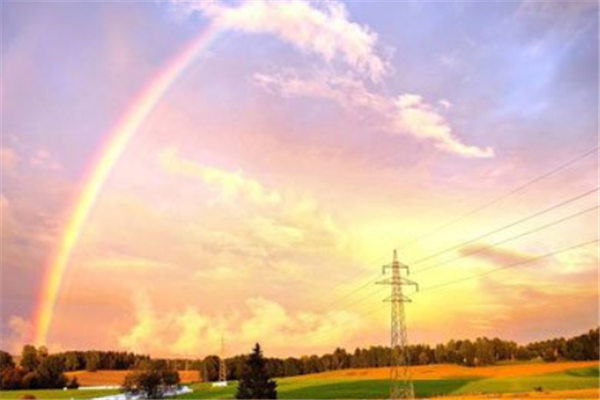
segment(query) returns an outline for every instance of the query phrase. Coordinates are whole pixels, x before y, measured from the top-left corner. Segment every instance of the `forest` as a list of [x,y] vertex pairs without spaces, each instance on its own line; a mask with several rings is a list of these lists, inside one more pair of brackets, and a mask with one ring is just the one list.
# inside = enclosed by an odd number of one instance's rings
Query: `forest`
[[[472,340],[451,340],[444,344],[435,345],[419,344],[409,346],[408,350],[410,365],[420,365],[446,363],[464,365],[469,367],[491,365],[501,362],[538,360],[549,362],[564,360],[582,361],[599,359],[599,328],[577,336],[569,338],[557,338],[521,345],[513,341],[483,337]],[[64,374],[68,371],[85,370],[92,372],[98,370],[130,370],[137,369],[152,358],[147,355],[140,355],[129,352],[105,351],[68,351],[50,355],[45,347],[36,348],[31,345],[25,345],[22,351],[18,365],[9,353],[0,350],[1,390],[21,389],[78,387],[76,379],[69,381]],[[372,346],[368,348],[357,348],[351,352],[339,347],[329,354],[281,358],[266,358],[266,367],[269,375],[275,377],[295,376],[349,368],[373,368],[390,366],[391,348],[383,346]],[[172,370],[199,370],[204,380],[213,381],[218,380],[219,356],[210,355],[200,359],[155,359],[163,362]],[[228,380],[237,380],[241,375],[247,355],[237,355],[226,359]]]

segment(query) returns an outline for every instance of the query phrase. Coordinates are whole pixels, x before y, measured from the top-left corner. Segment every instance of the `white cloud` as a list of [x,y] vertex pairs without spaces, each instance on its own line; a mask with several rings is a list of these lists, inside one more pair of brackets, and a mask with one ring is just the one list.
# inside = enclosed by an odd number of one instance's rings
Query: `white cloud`
[[[341,3],[333,1],[316,2],[299,0],[283,0],[279,1],[255,0],[233,5],[217,0],[196,1],[180,0],[170,0],[186,13],[199,12],[208,17],[220,28],[255,34],[271,34],[293,45],[304,52],[317,54],[331,65],[339,58],[345,68],[334,68],[334,73],[321,74],[313,78],[304,79],[289,71],[275,74],[254,74],[255,82],[264,89],[287,97],[298,96],[328,98],[353,111],[376,115],[385,130],[393,134],[408,134],[418,138],[433,141],[438,149],[469,158],[487,158],[495,156],[492,148],[466,145],[453,133],[449,123],[438,110],[425,102],[420,95],[405,94],[395,97],[387,97],[370,91],[361,77],[366,77],[375,82],[382,82],[390,66],[376,53],[377,35],[367,27],[351,22],[345,6]],[[444,111],[451,106],[446,99],[437,103]]]
[[[240,201],[252,206],[251,214],[243,219],[236,219],[235,225],[242,230],[244,239],[241,244],[238,237],[232,235],[233,229],[226,233],[213,231],[208,238],[203,232],[202,236],[209,241],[215,243],[217,248],[222,248],[225,243],[230,243],[239,248],[245,243],[260,244],[272,250],[276,249],[281,250],[291,249],[301,244],[313,250],[342,246],[344,241],[344,234],[337,226],[332,216],[321,209],[315,200],[309,195],[292,191],[281,191],[271,189],[240,171],[234,172],[207,166],[199,162],[181,157],[176,148],[166,148],[158,156],[159,165],[169,173],[199,180],[209,187],[217,189],[223,206],[230,205],[240,212]],[[204,232],[205,227],[199,229]]]
[[123,269],[132,270],[137,270],[145,273],[149,271],[154,271],[158,269],[170,268],[173,265],[151,259],[122,255],[110,255],[105,257],[101,257],[94,259],[89,263],[89,267],[95,269],[99,268],[104,269],[125,270]]
[[269,353],[289,354],[289,351],[312,351],[315,346],[324,347],[334,347],[342,340],[350,337],[364,327],[364,321],[358,315],[349,312],[327,313],[299,312],[292,313],[280,304],[260,297],[248,298],[241,309],[231,311],[224,315],[209,315],[201,313],[196,307],[188,306],[181,310],[171,310],[161,314],[156,312],[146,295],[142,293],[134,296],[133,302],[136,313],[135,322],[129,329],[118,337],[118,342],[125,350],[156,355],[200,356],[217,353],[222,333],[230,339],[228,347],[231,353],[245,352],[256,342],[269,338],[268,349]]
[[9,173],[13,172],[16,166],[18,161],[18,157],[15,151],[11,148],[2,146],[0,149],[0,166],[3,174],[5,173]]
[[278,1],[258,0],[249,1],[233,6],[220,1],[200,0],[193,1],[185,0],[170,0],[181,9],[188,12],[198,11],[210,18],[221,28],[255,34],[271,34],[305,52],[316,54],[330,63],[338,59],[353,70],[367,76],[374,81],[380,81],[388,69],[388,64],[376,53],[377,35],[368,28],[351,21],[343,3],[332,1],[313,2],[298,0],[282,0]]
[[470,158],[488,158],[494,156],[494,151],[489,147],[484,148],[466,145],[452,132],[452,128],[441,112],[449,107],[449,103],[445,100],[440,104],[441,110],[425,102],[422,96],[414,94],[405,94],[392,98],[371,92],[362,81],[356,79],[349,75],[341,76],[332,76],[325,74],[317,75],[311,78],[302,78],[292,71],[284,71],[270,75],[256,73],[254,77],[257,85],[272,93],[277,93],[286,97],[297,96],[325,98],[336,102],[349,111],[365,116],[370,116],[377,120],[383,129],[392,134],[406,134],[419,139],[432,141],[439,150]]
[[2,349],[9,352],[14,355],[20,354],[22,345],[32,343],[33,335],[33,324],[19,316],[13,315],[9,317],[8,322],[9,333],[6,335],[2,335],[0,345]]
[[31,166],[38,168],[49,170],[62,170],[61,164],[55,159],[51,153],[44,149],[39,149],[34,152],[29,161]]
[[209,185],[218,187],[224,199],[230,199],[243,198],[258,204],[276,204],[281,201],[281,197],[279,193],[267,190],[258,182],[245,176],[242,171],[231,172],[220,169],[202,165],[198,163],[184,159],[178,156],[177,148],[167,148],[160,153],[159,158],[159,163],[166,170],[172,173],[194,178],[200,179]]
[[486,158],[493,157],[495,152],[490,148],[481,148],[464,144],[452,134],[452,130],[446,119],[436,110],[430,105],[423,101],[422,96],[410,94],[406,94],[398,97],[394,102],[397,112],[394,121],[394,131],[403,132],[407,132],[418,138],[429,139],[433,140],[438,149],[469,158]]

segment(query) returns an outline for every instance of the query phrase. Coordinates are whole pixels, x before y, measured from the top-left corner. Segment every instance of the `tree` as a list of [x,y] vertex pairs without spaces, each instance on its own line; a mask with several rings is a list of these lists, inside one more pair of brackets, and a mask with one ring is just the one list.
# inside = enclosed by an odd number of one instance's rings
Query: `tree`
[[220,359],[216,356],[212,355],[211,356],[207,356],[204,360],[202,364],[203,368],[202,371],[202,375],[205,381],[214,381],[218,380],[219,372],[219,363]]
[[37,350],[37,357],[40,362],[41,362],[41,360],[49,355],[49,353],[47,347],[43,346],[40,346]]
[[36,371],[37,372],[40,386],[44,388],[64,388],[67,384],[68,381],[64,373],[65,369],[64,360],[61,356],[55,355],[44,357],[41,362]]
[[236,399],[277,399],[277,393],[276,388],[277,384],[268,374],[265,367],[266,362],[259,344],[257,343],[246,361],[245,367],[239,382],[236,395]]
[[11,366],[7,366],[2,368],[0,375],[0,390],[12,390],[21,388],[21,382],[23,378],[23,373],[13,365]]
[[87,351],[85,358],[86,366],[86,370],[89,372],[95,372],[98,370],[100,362],[100,354],[96,351],[89,351],[88,353]]
[[35,371],[39,364],[38,353],[36,349],[33,345],[24,345],[22,351],[20,364],[23,369],[26,373]]
[[80,385],[76,376],[74,376],[68,383],[66,387],[69,389],[77,389],[81,386]]
[[25,389],[36,389],[41,388],[39,376],[37,372],[33,371],[25,374],[22,379],[21,384],[22,388]]
[[81,368],[81,364],[78,355],[74,352],[67,352],[65,356],[65,367],[67,371],[75,371]]
[[128,374],[125,379],[123,386],[123,390],[130,394],[141,394],[143,398],[156,399],[163,398],[168,391],[174,388],[179,384],[180,380],[178,372],[172,369],[162,360],[156,360],[154,361],[147,361],[140,364],[140,368],[132,373]]
[[4,369],[9,368],[14,368],[15,366],[14,360],[10,354],[4,351],[0,350],[0,374]]

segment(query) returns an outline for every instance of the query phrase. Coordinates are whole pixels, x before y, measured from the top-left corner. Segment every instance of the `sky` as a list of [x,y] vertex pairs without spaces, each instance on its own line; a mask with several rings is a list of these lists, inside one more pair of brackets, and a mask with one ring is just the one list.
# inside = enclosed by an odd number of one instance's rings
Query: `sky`
[[[433,344],[455,338],[500,337],[520,342],[580,334],[598,325],[598,152],[598,141],[598,3],[593,1],[419,2],[299,1],[171,1],[139,2],[2,1],[1,164],[1,348],[17,353],[24,343],[35,343],[44,284],[73,215],[119,124],[125,121],[145,90],[199,38],[205,41],[136,128],[109,170],[73,242],[43,343],[53,351],[76,349],[128,350],[157,356],[197,358],[218,352],[222,335],[231,354],[246,352],[258,340],[269,356],[319,354],[340,347],[386,345],[389,339],[389,287],[374,284],[395,250],[421,289],[404,288],[413,301],[405,306],[410,342]],[[588,152],[586,156],[551,174],[546,173]],[[532,180],[536,182],[508,196],[504,195]]]

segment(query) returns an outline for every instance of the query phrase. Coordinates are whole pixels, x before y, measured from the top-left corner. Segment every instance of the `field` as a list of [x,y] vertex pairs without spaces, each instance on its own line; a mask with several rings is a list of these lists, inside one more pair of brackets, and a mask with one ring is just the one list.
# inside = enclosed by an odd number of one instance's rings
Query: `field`
[[[124,370],[98,370],[100,371],[92,372],[84,371],[70,372],[66,374],[69,379],[76,376],[80,385],[83,386],[105,386],[122,385],[126,375],[132,371]],[[179,371],[179,375],[182,383],[196,382],[200,380],[200,376],[198,371],[189,370],[191,371]]]
[[62,390],[53,389],[49,390],[22,390],[0,391],[0,399],[20,399],[26,395],[33,395],[37,399],[91,399],[97,397],[106,396],[118,393],[118,390]]
[[[600,383],[598,362],[565,362],[559,363],[517,364],[497,366],[470,368],[453,365],[436,365],[414,367],[413,374],[416,396],[421,398],[426,397],[461,398],[468,399],[510,398],[545,399],[600,399]],[[389,369],[384,368],[335,371],[318,374],[278,379],[278,393],[280,399],[297,399],[301,398],[324,399],[354,399],[358,398],[371,399],[387,398],[389,389]],[[86,399],[116,393],[116,390],[86,391],[42,390],[38,391],[20,391],[0,392],[0,399],[19,399],[25,394],[33,394],[39,399]],[[230,386],[225,388],[213,388],[210,383],[192,383],[194,393],[179,396],[180,399],[204,399],[233,398],[237,382],[230,382]],[[126,371],[101,371],[94,373],[77,372],[78,379],[83,379],[87,384],[108,385],[118,384]],[[189,373],[186,379],[194,379]]]
[[[413,372],[416,397],[485,398],[511,398],[515,393],[520,398],[540,399],[545,398],[598,398],[600,383],[598,362],[584,363],[523,364],[488,367],[469,368],[452,365],[443,365],[416,367]],[[291,399],[308,398],[314,399],[353,398],[376,399],[387,398],[389,389],[389,368],[379,369],[349,370],[289,378],[278,379],[278,393],[280,399]],[[202,383],[192,385],[194,393],[177,397],[183,399],[202,399],[233,398],[236,384],[232,382],[228,388],[213,388],[210,384]]]
[[[118,389],[101,389],[99,390],[28,390],[6,391],[0,392],[0,399],[18,399],[27,394],[32,394],[38,399],[88,399],[120,393]],[[69,378],[76,376],[81,386],[114,386],[121,385],[125,377],[130,371],[114,370],[101,370],[96,372],[79,371],[75,372],[70,372],[66,374]],[[181,381],[184,383],[197,382],[199,379],[199,371],[179,371]]]

